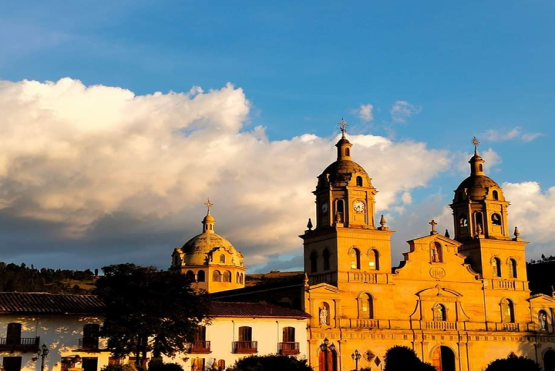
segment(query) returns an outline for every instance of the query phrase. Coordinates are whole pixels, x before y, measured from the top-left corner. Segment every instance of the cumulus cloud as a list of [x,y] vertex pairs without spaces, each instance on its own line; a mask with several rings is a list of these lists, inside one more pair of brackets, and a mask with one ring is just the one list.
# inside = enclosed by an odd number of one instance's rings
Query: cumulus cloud
[[483,135],[487,140],[494,141],[501,141],[520,140],[523,142],[530,142],[534,140],[543,135],[542,133],[529,133],[523,132],[521,127],[515,127],[505,131],[492,129],[486,131]]
[[[312,191],[316,184],[316,178],[335,157],[334,145],[339,137],[327,138],[307,134],[284,140],[269,140],[263,127],[246,128],[251,105],[242,89],[230,85],[206,92],[197,86],[185,93],[157,93],[139,96],[126,89],[98,85],[86,86],[76,80],[65,78],[55,82],[22,81],[18,82],[0,81],[0,108],[2,145],[0,151],[0,251],[14,258],[29,253],[27,261],[42,259],[46,249],[60,262],[71,253],[83,261],[98,261],[102,264],[126,261],[167,266],[172,249],[201,231],[200,223],[205,211],[203,203],[208,195],[214,203],[213,213],[217,222],[216,230],[228,238],[245,254],[247,265],[262,264],[278,253],[299,254],[301,242],[297,236],[305,229],[307,219],[315,214]],[[395,142],[380,136],[352,135],[353,157],[369,172],[378,191],[377,212],[411,203],[410,191],[416,187],[426,186],[430,180],[449,166],[450,158],[445,151],[431,150],[423,143],[409,141]]]
[[362,104],[355,112],[362,121],[366,122],[370,122],[374,119],[373,115],[373,111],[374,107],[372,104]]
[[400,123],[406,123],[407,119],[416,114],[421,113],[421,107],[412,104],[406,101],[398,100],[391,106],[390,112],[393,122]]

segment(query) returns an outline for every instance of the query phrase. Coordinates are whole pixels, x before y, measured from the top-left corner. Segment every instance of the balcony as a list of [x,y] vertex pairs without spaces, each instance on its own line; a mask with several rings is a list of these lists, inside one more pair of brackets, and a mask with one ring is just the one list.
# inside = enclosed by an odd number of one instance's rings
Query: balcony
[[210,341],[194,341],[196,342],[189,343],[187,346],[187,353],[196,354],[206,354],[211,353]]
[[445,331],[450,330],[455,330],[457,329],[456,322],[438,321],[434,321],[432,322],[425,322],[425,328],[429,330],[441,330]]
[[232,352],[236,354],[250,354],[257,353],[257,341],[234,341],[236,342],[232,342]]
[[40,337],[26,338],[21,338],[0,338],[0,351],[7,351],[14,352],[12,351],[31,352],[37,352],[39,349]]
[[299,344],[298,342],[280,342],[278,345],[278,353],[282,355],[297,355],[300,353]]
[[97,337],[85,337],[79,339],[79,349],[83,350],[84,351],[90,351],[95,352],[99,350],[99,338]]

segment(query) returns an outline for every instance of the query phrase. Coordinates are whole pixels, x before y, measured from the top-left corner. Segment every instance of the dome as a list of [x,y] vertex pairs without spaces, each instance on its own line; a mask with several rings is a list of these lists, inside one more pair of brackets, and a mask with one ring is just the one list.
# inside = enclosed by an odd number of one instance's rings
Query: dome
[[210,261],[212,253],[222,249],[228,252],[232,257],[232,264],[238,266],[243,266],[243,255],[235,249],[233,245],[225,238],[213,232],[206,231],[190,239],[179,251],[182,255],[183,263],[186,265],[207,265]]
[[347,182],[354,176],[358,175],[364,178],[366,184],[371,185],[371,179],[367,173],[362,166],[351,160],[337,160],[328,166],[318,178],[326,178],[329,173],[329,180],[332,184],[337,183]]
[[458,191],[466,192],[469,198],[474,199],[484,199],[488,192],[488,188],[494,187],[501,190],[498,184],[494,180],[487,176],[483,175],[471,175],[462,182],[458,187],[455,192],[460,192]]

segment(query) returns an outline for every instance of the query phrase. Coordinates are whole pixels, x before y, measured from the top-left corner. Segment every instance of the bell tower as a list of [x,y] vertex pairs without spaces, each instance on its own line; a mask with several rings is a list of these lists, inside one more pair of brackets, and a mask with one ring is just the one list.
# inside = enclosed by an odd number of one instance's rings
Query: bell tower
[[[463,181],[455,191],[453,202],[450,206],[453,210],[455,239],[464,244],[460,247],[459,252],[466,255],[474,271],[481,273],[483,277],[501,285],[505,284],[501,280],[521,281],[519,287],[524,290],[526,278],[525,255],[525,242],[521,240],[517,229],[514,238],[511,238],[508,223],[508,208],[510,204],[505,198],[501,187],[492,179],[486,175],[483,166],[485,162],[478,152],[479,141],[475,138],[471,141],[474,145],[474,154],[469,161],[470,167],[470,176]],[[514,286],[514,282],[507,285]]]
[[383,216],[378,228],[375,217],[375,197],[377,193],[367,172],[358,164],[352,160],[352,145],[346,136],[346,122],[342,119],[339,124],[342,134],[337,144],[337,160],[327,167],[318,178],[316,189],[314,193],[316,200],[316,226],[313,231],[311,221],[306,232],[301,237],[304,241],[305,272],[308,274],[309,284],[327,283],[338,286],[350,282],[369,282],[388,281],[384,275],[390,274],[390,237],[393,232],[389,231]]

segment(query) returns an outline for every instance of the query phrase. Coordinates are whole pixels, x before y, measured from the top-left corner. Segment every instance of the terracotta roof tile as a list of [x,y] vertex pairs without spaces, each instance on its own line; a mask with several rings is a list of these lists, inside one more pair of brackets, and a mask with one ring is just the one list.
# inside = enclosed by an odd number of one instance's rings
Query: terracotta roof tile
[[24,313],[35,314],[39,313],[50,314],[87,314],[100,313],[104,310],[104,305],[97,296],[91,295],[59,295],[47,293],[30,293],[8,292],[0,292],[0,314],[15,313]]
[[310,315],[302,311],[278,306],[262,302],[255,303],[249,302],[223,302],[215,301],[211,303],[210,312],[210,316],[217,317],[233,317],[282,318],[294,318],[301,319],[310,318]]

